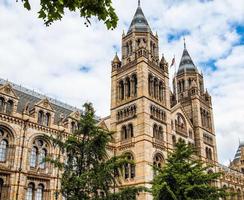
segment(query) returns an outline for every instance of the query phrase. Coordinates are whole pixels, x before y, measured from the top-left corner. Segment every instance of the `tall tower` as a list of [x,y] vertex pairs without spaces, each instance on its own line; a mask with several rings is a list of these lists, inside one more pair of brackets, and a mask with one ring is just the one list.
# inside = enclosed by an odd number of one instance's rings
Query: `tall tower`
[[204,90],[204,80],[203,75],[199,73],[197,68],[191,58],[184,42],[184,48],[181,60],[179,66],[178,71],[173,80],[174,95],[174,104],[177,103],[181,104],[184,109],[194,128],[195,144],[197,148],[198,155],[204,160],[208,162],[213,163],[217,162],[217,157],[216,142],[214,128],[213,118],[212,105],[211,98],[207,91]]
[[[112,83],[111,100],[111,114],[110,129],[115,132],[115,137],[116,155],[127,154],[129,159],[135,160],[135,167],[130,165],[124,167],[123,185],[139,185],[148,186],[153,176],[153,171],[150,164],[154,164],[161,165],[167,153],[168,140],[167,136],[170,131],[170,121],[168,117],[170,114],[170,101],[169,88],[168,65],[163,57],[159,61],[158,40],[158,36],[153,34],[143,12],[139,2],[137,9],[127,33],[122,35],[122,52],[121,61],[117,53],[112,62],[112,74],[111,79]],[[139,200],[151,199],[150,194],[141,194]]]

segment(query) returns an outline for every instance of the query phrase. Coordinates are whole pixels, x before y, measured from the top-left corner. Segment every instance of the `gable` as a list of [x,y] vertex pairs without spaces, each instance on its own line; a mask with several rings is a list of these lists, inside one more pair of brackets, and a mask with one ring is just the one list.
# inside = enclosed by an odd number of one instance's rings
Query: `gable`
[[54,112],[54,110],[51,104],[47,98],[43,99],[36,104],[36,106],[43,108],[50,111]]
[[9,83],[6,84],[1,86],[0,89],[0,94],[1,94],[11,97],[15,99],[18,99],[18,97],[12,87]]

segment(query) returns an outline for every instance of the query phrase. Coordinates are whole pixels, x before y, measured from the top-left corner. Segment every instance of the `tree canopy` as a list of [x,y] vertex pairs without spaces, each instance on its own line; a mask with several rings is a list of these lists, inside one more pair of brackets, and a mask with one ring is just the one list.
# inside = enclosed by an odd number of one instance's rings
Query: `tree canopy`
[[[120,178],[122,175],[124,166],[128,163],[133,164],[131,161],[126,159],[126,156],[108,156],[108,146],[112,139],[112,133],[98,126],[95,117],[94,109],[90,103],[86,103],[84,106],[84,110],[78,123],[78,128],[74,133],[69,135],[65,139],[50,136],[50,138],[54,145],[60,148],[60,157],[55,159],[51,158],[47,158],[47,160],[62,170],[61,187],[61,194],[68,200],[123,200],[128,199],[133,200],[139,192],[145,188],[137,187],[125,187],[121,189],[116,189],[121,186],[120,182]],[[65,155],[63,162],[62,159],[63,155]]]
[[194,149],[186,144],[181,140],[176,146],[175,150],[170,154],[164,167],[160,168],[154,167],[156,175],[152,183],[152,193],[155,200],[217,200],[221,197],[225,197],[227,195],[226,191],[222,188],[217,188],[216,183],[217,179],[221,176],[221,173],[217,173],[212,170],[211,173],[208,173],[212,166],[207,166],[202,162],[194,158]]
[[[80,17],[85,18],[86,22],[85,23],[87,26],[92,22],[90,21],[92,17],[96,17],[99,21],[103,21],[108,29],[112,29],[116,27],[117,26],[118,18],[112,5],[112,0],[40,0],[40,5],[41,7],[38,13],[39,18],[43,19],[45,24],[45,25],[50,26],[49,25],[58,20],[61,20],[65,14],[66,11],[75,12],[79,12],[80,16]],[[24,6],[27,10],[31,10],[31,5],[29,0],[20,0],[22,1]]]

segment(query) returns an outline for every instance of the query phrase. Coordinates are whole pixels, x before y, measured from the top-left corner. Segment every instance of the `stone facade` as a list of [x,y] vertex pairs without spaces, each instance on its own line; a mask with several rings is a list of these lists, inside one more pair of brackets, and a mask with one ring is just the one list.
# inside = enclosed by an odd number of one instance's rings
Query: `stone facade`
[[[162,166],[178,140],[183,140],[197,149],[197,156],[205,162],[213,164],[212,171],[224,171],[223,177],[216,184],[220,187],[228,187],[232,191],[237,192],[237,196],[230,197],[237,200],[244,199],[244,185],[242,162],[240,151],[237,157],[232,163],[230,168],[218,164],[216,141],[214,129],[212,105],[211,98],[204,86],[204,77],[198,70],[191,58],[185,45],[178,70],[173,79],[173,92],[169,86],[169,67],[164,57],[159,58],[158,35],[153,34],[139,4],[127,34],[122,35],[122,50],[121,61],[117,53],[112,62],[111,83],[111,115],[101,120],[99,124],[105,128],[115,132],[114,139],[109,152],[112,155],[126,154],[129,159],[133,159],[136,165],[126,165],[122,179],[123,185],[139,185],[150,187],[150,182],[153,177],[152,165]],[[0,200],[61,200],[62,196],[57,194],[60,188],[60,172],[49,164],[41,162],[42,158],[48,155],[55,157],[61,153],[53,145],[45,139],[44,135],[58,135],[65,139],[67,135],[72,133],[77,127],[77,122],[80,114],[80,110],[11,83],[0,79]],[[141,193],[137,199],[142,200],[150,200],[153,198],[147,193]]]

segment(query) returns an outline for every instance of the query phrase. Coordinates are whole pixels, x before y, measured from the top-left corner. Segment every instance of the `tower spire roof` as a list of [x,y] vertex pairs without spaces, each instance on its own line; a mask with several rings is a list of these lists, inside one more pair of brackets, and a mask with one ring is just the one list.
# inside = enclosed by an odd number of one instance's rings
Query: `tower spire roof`
[[184,39],[184,48],[183,52],[179,66],[179,68],[177,74],[180,74],[186,72],[198,72],[197,68],[191,58],[189,54],[187,48],[186,50],[186,46],[185,37]]
[[142,1],[138,0],[138,6],[135,14],[133,18],[129,28],[128,33],[132,32],[134,30],[138,32],[151,32],[151,30],[146,18],[142,10],[141,6],[141,2]]

